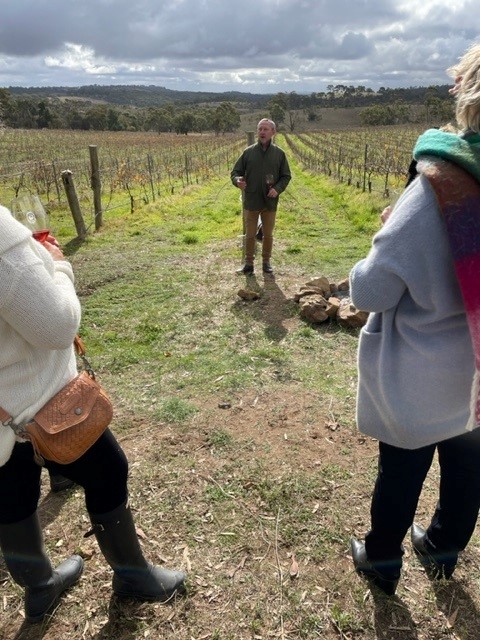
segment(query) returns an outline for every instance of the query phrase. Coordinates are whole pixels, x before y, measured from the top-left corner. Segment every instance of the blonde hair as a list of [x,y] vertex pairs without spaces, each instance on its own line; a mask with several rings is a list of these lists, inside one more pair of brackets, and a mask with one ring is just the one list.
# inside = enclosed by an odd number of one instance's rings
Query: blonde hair
[[480,132],[480,44],[478,43],[471,46],[460,59],[459,62],[448,69],[446,72],[454,78],[458,78],[459,86],[456,96],[456,120],[460,127],[464,129],[470,129],[476,132]]

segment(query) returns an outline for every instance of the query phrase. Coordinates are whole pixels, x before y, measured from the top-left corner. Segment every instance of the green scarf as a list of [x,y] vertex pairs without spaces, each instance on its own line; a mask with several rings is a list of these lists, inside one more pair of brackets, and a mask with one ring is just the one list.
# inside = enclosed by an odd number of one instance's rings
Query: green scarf
[[474,133],[464,138],[456,134],[442,131],[437,129],[429,129],[422,134],[418,139],[413,154],[414,157],[417,161],[422,156],[435,156],[451,162],[458,165],[464,169],[476,179],[480,184],[480,134]]

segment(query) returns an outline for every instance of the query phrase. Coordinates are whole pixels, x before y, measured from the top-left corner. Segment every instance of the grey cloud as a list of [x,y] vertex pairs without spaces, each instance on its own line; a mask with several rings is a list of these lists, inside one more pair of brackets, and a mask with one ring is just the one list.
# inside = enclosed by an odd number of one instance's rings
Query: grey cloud
[[370,53],[373,47],[364,34],[348,32],[342,39],[341,43],[337,50],[337,57],[341,59],[356,59],[364,57]]
[[279,54],[297,48],[302,49],[303,43],[314,42],[325,26],[340,33],[352,30],[348,25],[371,25],[382,20],[398,17],[390,2],[335,0],[293,0],[244,0],[238,7],[223,0],[211,0],[204,2],[197,0],[170,1],[142,0],[138,2],[85,0],[73,3],[65,3],[58,0],[21,1],[4,0],[0,13],[0,49],[3,53],[17,55],[46,54],[68,42],[79,42],[94,48],[97,54],[117,59],[142,59],[162,57],[167,55],[210,57],[229,55],[249,57],[249,52]]
[[[410,84],[443,82],[444,72],[480,32],[480,15],[473,0],[458,2],[435,0],[420,3],[408,0],[245,0],[237,5],[223,0],[78,0],[69,4],[58,0],[2,0],[0,11],[0,83],[27,84],[151,83],[180,88],[205,87],[230,89],[271,91],[286,90],[319,90],[332,81],[376,87],[393,83]],[[67,42],[84,48],[77,54]]]

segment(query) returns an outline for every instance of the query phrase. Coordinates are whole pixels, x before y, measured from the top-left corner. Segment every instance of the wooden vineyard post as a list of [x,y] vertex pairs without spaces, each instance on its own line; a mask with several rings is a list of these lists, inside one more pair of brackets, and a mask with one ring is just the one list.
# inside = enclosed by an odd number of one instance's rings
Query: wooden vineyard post
[[147,161],[150,185],[152,197],[153,202],[155,202],[155,198],[154,175],[154,165],[152,156],[149,154],[147,154]]
[[58,178],[57,169],[55,162],[53,159],[52,164],[53,174],[54,178],[54,182],[57,195],[58,203],[61,204],[61,198],[59,184]]
[[251,146],[250,145],[254,144],[255,140],[255,132],[247,132],[247,145]]
[[84,222],[79,203],[74,184],[72,171],[68,170],[61,171],[61,176],[71,213],[74,220],[78,238],[84,240],[87,234],[87,230]]
[[363,179],[363,192],[367,191],[366,190],[366,180],[367,170],[368,150],[368,144],[365,145],[364,156]]
[[103,219],[101,197],[101,184],[97,149],[97,145],[89,145],[90,160],[91,168],[91,185],[93,192],[95,223],[95,229],[98,230],[103,224]]

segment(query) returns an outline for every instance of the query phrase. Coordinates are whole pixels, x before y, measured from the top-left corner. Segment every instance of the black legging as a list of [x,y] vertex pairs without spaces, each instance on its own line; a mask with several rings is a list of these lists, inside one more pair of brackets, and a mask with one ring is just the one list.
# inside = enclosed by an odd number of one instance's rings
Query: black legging
[[[101,514],[111,511],[127,500],[127,487],[128,463],[123,451],[110,430],[107,430],[93,446],[80,458],[71,464],[61,465],[47,460],[45,466],[53,473],[65,476],[84,488],[86,508],[90,513]],[[41,468],[33,460],[33,449],[30,443],[17,443],[8,462],[0,468],[0,524],[10,524],[27,518],[36,511],[40,496],[40,480]]]
[[407,531],[413,522],[420,494],[436,450],[438,454],[441,475],[438,504],[427,530],[429,540],[441,552],[457,553],[465,548],[470,539],[476,525],[480,504],[480,428],[439,443],[413,450],[402,449],[379,442],[379,468],[371,505],[371,529],[366,538],[367,555],[372,559],[400,559],[403,553],[402,543]]

